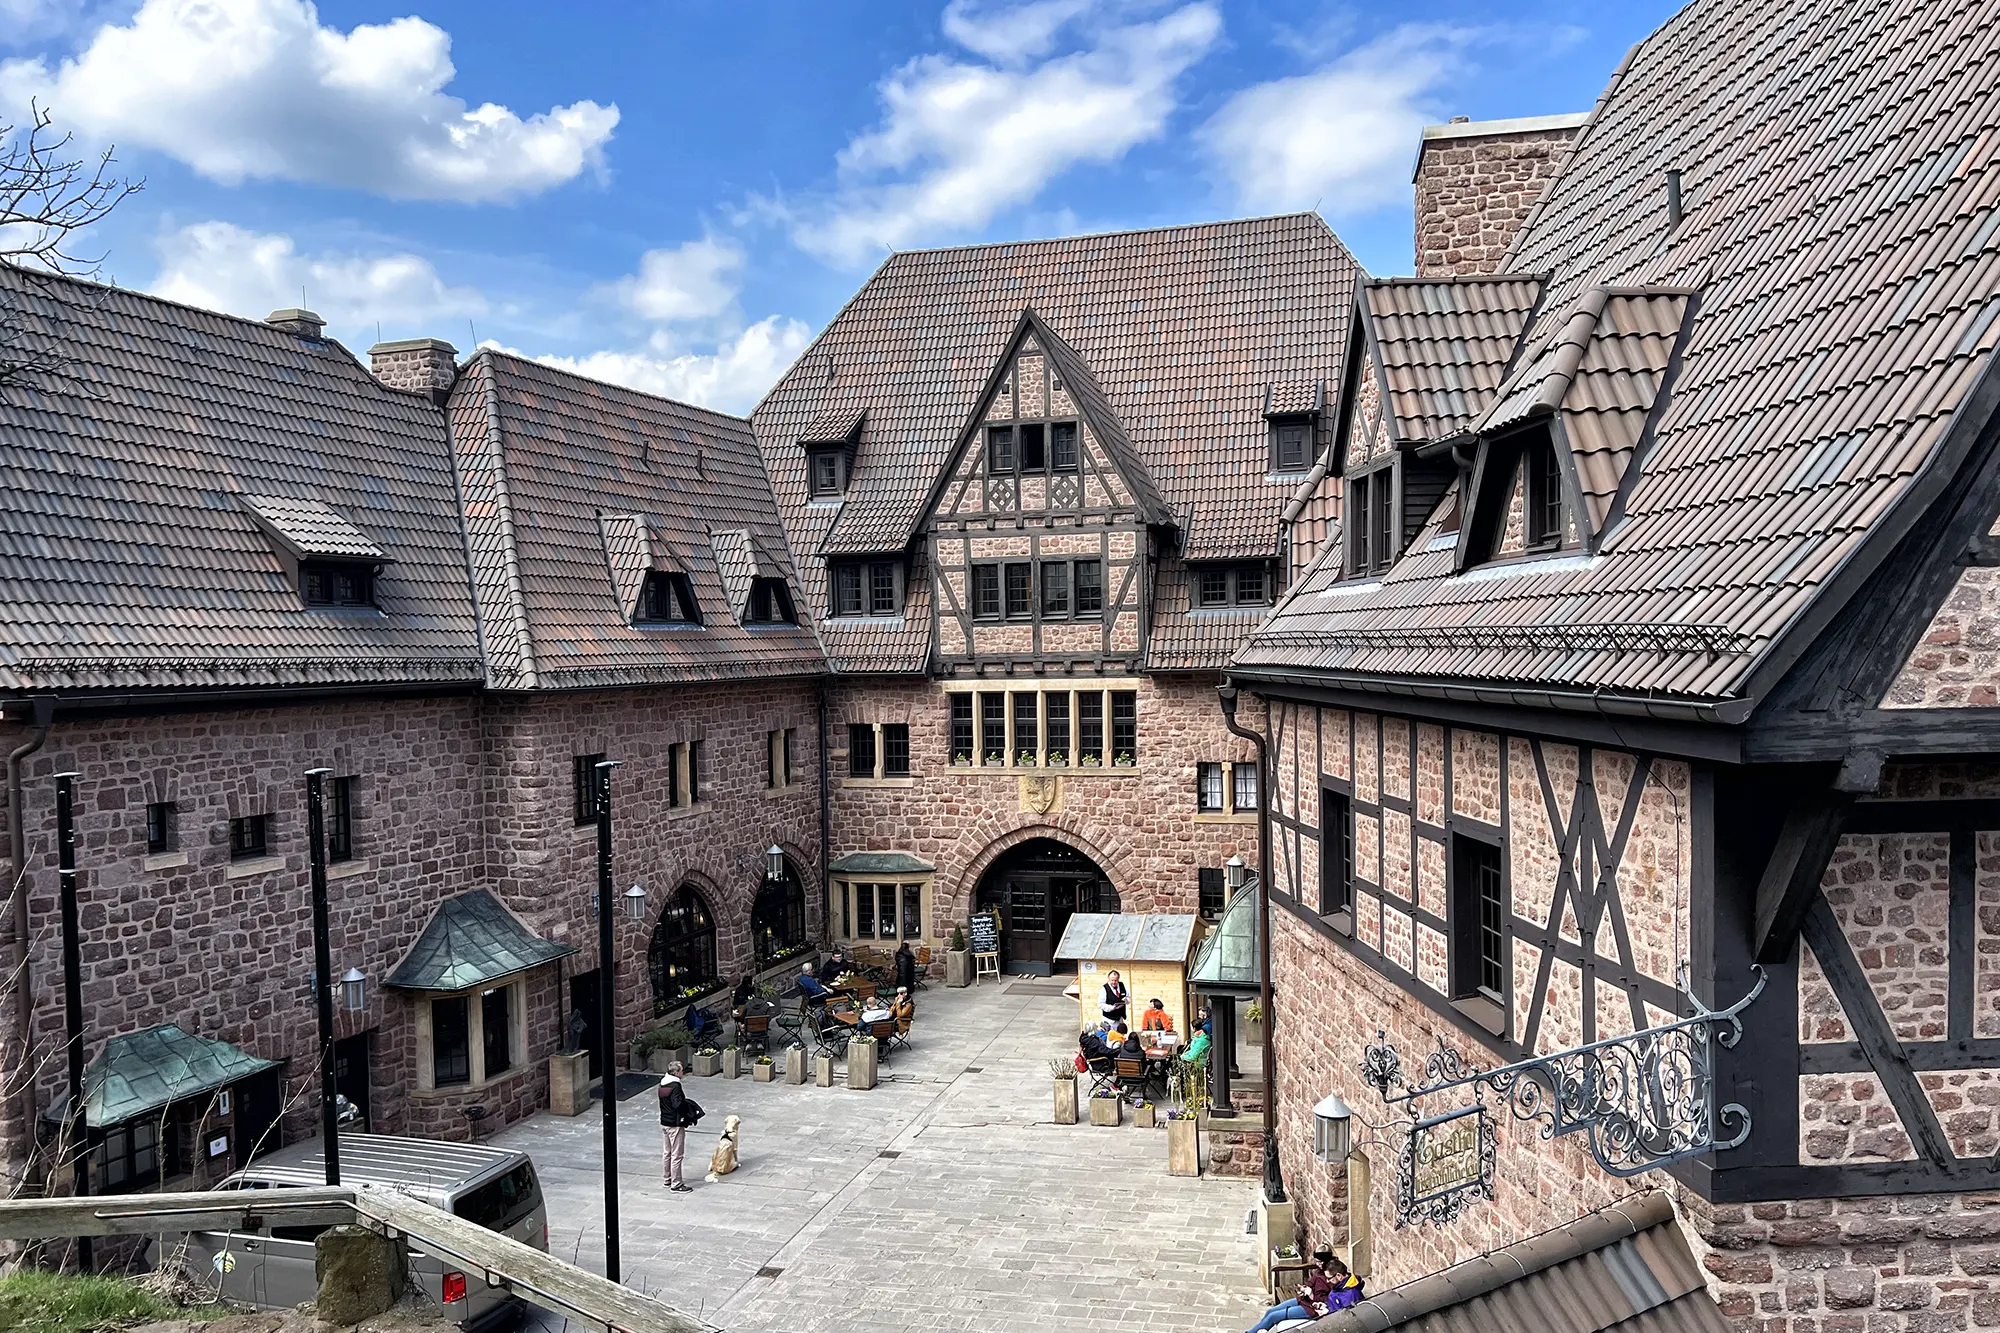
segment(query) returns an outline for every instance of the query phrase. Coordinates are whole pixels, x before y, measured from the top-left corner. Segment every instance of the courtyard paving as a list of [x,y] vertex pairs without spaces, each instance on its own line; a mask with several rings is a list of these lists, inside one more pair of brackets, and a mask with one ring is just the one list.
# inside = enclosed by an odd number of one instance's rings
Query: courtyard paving
[[[1053,1124],[1048,1059],[1073,1049],[1077,1003],[1034,987],[986,984],[960,992],[934,986],[921,995],[913,1052],[899,1052],[872,1092],[690,1076],[688,1089],[708,1114],[687,1137],[687,1195],[662,1190],[656,1103],[645,1093],[620,1106],[621,1258],[625,1282],[726,1329],[888,1333],[914,1329],[1017,1333],[1052,1330],[1240,1331],[1265,1309],[1245,1220],[1256,1196],[1251,1181],[1167,1176],[1165,1131]],[[494,1138],[533,1156],[548,1199],[551,1252],[599,1272],[602,1268],[601,1118],[594,1112],[572,1120],[539,1114]],[[742,1117],[741,1169],[713,1185],[701,1180],[727,1114]]]

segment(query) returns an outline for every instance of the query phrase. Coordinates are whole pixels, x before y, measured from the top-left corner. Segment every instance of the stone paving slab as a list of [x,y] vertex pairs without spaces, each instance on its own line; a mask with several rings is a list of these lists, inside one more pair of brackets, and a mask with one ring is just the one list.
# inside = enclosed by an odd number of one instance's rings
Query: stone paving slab
[[[896,1333],[909,1329],[1020,1333],[1058,1329],[1208,1333],[1248,1327],[1265,1308],[1243,1219],[1256,1198],[1251,1181],[1167,1176],[1165,1131],[1052,1124],[1048,1060],[1074,1049],[1075,1002],[986,984],[967,990],[930,989],[921,995],[914,1051],[895,1052],[879,1088],[866,1092],[689,1076],[688,1091],[708,1113],[687,1138],[688,1195],[662,1189],[656,1105],[644,1096],[619,1106],[621,1259],[625,1282],[730,1330]],[[548,1199],[551,1251],[600,1272],[603,1265],[601,1119],[595,1107],[573,1121],[540,1114],[495,1136],[534,1157]],[[701,1180],[727,1114],[743,1117],[740,1171],[711,1185]]]

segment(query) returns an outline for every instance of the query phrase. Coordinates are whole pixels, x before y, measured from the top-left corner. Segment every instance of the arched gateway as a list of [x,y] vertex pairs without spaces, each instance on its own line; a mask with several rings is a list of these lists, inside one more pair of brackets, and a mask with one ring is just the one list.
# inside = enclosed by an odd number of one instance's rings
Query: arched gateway
[[1038,975],[1074,971],[1074,963],[1053,963],[1052,954],[1070,917],[1077,912],[1119,913],[1120,898],[1105,872],[1087,855],[1053,838],[1035,838],[1008,850],[982,874],[975,896],[975,910],[999,909],[1007,970]]

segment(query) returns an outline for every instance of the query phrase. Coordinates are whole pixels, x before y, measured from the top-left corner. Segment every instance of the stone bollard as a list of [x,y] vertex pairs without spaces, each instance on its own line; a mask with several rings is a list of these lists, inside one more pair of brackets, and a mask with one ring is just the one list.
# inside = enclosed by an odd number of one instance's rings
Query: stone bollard
[[879,1046],[875,1041],[862,1041],[858,1040],[850,1043],[847,1054],[846,1080],[848,1088],[855,1090],[867,1090],[877,1086]]
[[830,1054],[822,1053],[814,1056],[813,1061],[814,1083],[820,1087],[832,1087],[834,1080],[834,1061]]
[[785,1050],[785,1080],[786,1084],[803,1085],[807,1080],[807,1052],[803,1046],[790,1046]]
[[739,1048],[732,1046],[722,1051],[721,1064],[721,1076],[726,1079],[734,1079],[740,1076],[742,1057]]
[[584,1114],[591,1106],[588,1052],[560,1053],[549,1057],[550,1113],[560,1116],[575,1116]]
[[319,1320],[338,1327],[348,1327],[387,1311],[403,1294],[408,1255],[402,1241],[393,1241],[359,1225],[336,1225],[322,1232],[315,1241],[316,1313]]

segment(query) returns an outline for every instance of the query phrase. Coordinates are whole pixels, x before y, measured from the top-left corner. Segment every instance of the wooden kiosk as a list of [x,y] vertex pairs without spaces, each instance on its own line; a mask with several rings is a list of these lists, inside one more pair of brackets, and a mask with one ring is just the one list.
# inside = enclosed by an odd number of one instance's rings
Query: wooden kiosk
[[1078,973],[1079,1031],[1099,1022],[1101,987],[1108,972],[1118,970],[1130,994],[1129,1023],[1136,1030],[1151,998],[1161,999],[1177,1033],[1188,1034],[1191,1012],[1187,979],[1189,961],[1198,936],[1198,918],[1192,914],[1077,914],[1071,916],[1053,957],[1060,961],[1076,961]]

